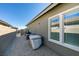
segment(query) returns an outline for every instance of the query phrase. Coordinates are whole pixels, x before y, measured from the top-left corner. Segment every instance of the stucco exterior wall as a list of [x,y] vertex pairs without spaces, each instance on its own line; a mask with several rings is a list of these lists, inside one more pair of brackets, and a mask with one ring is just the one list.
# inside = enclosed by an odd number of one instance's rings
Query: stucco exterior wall
[[0,25],[0,36],[3,35],[7,34],[11,32],[15,32],[16,30],[17,29],[13,29],[10,27],[5,26],[1,24]]
[[73,50],[63,47],[52,42],[49,42],[48,39],[48,18],[52,16],[62,12],[66,10],[75,6],[79,5],[78,3],[66,3],[64,4],[60,4],[49,11],[43,15],[39,18],[37,18],[39,19],[35,21],[29,25],[28,26],[31,32],[38,33],[36,34],[41,34],[44,38],[44,42],[47,47],[50,48],[55,51],[61,55],[79,55],[79,52],[77,52]]

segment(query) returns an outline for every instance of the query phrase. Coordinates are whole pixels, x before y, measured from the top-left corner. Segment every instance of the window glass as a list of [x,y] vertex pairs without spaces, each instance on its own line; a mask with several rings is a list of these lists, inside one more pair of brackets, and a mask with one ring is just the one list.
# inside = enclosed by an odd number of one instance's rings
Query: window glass
[[59,17],[58,16],[56,17],[51,19],[51,34],[50,32],[51,36],[51,39],[59,41]]
[[79,46],[79,8],[68,12],[64,14],[64,42],[69,44]]

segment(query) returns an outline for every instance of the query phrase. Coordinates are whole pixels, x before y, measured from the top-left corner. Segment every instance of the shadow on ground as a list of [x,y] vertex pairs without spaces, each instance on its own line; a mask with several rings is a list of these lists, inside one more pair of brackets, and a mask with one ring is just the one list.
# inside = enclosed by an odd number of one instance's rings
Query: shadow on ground
[[0,54],[1,56],[4,55],[5,51],[11,46],[16,37],[16,32],[13,32],[0,36]]

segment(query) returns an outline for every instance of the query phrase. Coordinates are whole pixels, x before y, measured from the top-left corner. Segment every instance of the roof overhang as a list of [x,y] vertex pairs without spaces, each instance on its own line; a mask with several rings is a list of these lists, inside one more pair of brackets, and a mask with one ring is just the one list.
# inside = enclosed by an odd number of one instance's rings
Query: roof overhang
[[11,25],[4,21],[0,20],[0,23],[4,25],[10,27],[8,26],[12,26]]
[[52,3],[48,6],[36,16],[25,26],[27,26],[36,20],[38,19],[36,18],[38,18],[44,14],[48,11],[53,8],[60,3]]
[[18,29],[15,27],[14,27],[6,22],[1,20],[0,19],[0,23],[4,25],[5,26],[10,27],[14,29]]

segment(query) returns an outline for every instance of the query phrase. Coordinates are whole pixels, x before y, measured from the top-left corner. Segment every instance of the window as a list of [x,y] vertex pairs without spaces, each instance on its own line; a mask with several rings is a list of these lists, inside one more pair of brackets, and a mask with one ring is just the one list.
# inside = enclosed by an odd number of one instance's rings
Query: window
[[51,30],[50,28],[51,34],[50,32],[51,36],[51,39],[59,41],[59,17],[54,17],[56,18],[52,18],[51,21]]
[[65,27],[64,32],[64,42],[69,44],[79,46],[79,8],[68,12],[64,14],[64,29]]
[[48,23],[48,27],[49,25],[48,30],[48,37],[49,41],[56,43],[63,46],[74,50],[79,52],[79,6],[77,6],[75,7],[63,12],[49,18]]

